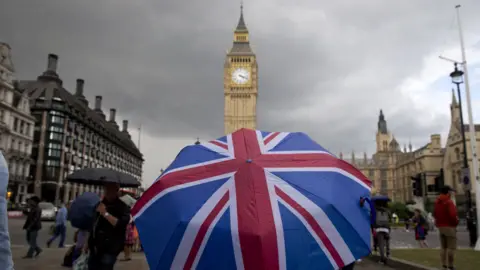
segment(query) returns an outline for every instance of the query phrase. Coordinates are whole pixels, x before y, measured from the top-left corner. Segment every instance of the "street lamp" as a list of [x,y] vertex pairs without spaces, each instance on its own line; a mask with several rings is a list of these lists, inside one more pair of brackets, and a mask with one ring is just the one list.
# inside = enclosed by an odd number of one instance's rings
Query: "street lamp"
[[467,150],[465,134],[465,127],[463,118],[462,101],[461,97],[460,84],[464,83],[463,78],[464,72],[458,69],[456,62],[454,65],[454,71],[449,74],[452,80],[452,83],[456,85],[457,89],[457,93],[459,106],[459,114],[460,118],[461,130],[463,149],[463,168],[462,183],[466,186],[465,191],[466,200],[467,224],[470,236],[470,245],[474,246],[477,239],[477,234],[472,213],[473,213],[471,192],[469,186],[470,181],[469,176],[469,168],[467,154]]

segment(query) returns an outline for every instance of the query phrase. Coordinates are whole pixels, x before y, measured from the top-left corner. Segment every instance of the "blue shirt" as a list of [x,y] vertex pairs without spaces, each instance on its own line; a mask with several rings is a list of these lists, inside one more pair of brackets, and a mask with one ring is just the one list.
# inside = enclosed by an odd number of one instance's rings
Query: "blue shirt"
[[56,217],[56,225],[66,225],[67,223],[67,210],[65,206],[62,206],[58,211]]
[[8,228],[8,224],[7,201],[6,196],[7,192],[9,176],[7,163],[2,153],[0,151],[0,269],[11,270],[13,269],[12,252],[11,254],[10,243]]

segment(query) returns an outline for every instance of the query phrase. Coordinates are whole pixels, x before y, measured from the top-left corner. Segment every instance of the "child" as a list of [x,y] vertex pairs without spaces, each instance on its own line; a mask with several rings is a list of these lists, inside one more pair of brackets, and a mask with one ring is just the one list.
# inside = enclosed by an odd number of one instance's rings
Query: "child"
[[387,258],[390,254],[390,224],[391,216],[386,204],[389,202],[383,201],[378,201],[375,206],[376,210],[376,216],[375,221],[373,226],[375,231],[376,239],[380,254],[380,263],[387,264]]
[[415,210],[415,215],[413,219],[413,221],[415,225],[414,230],[415,228],[415,238],[418,242],[420,247],[422,248],[426,248],[429,246],[428,245],[425,240],[426,240],[427,231],[428,231],[426,219],[422,216],[421,211],[418,209]]

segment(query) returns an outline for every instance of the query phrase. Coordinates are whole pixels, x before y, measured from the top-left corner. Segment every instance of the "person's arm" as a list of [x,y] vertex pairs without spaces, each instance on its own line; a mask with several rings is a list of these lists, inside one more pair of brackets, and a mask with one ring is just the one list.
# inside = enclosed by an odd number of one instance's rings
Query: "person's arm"
[[116,217],[110,214],[103,203],[101,203],[97,208],[97,210],[111,225],[115,227],[119,225],[123,227],[126,227],[130,220],[130,211],[128,207],[126,205],[124,208],[121,215],[118,217]]
[[454,203],[451,201],[450,200],[448,207],[447,205],[448,209],[449,218],[454,221],[456,227],[459,223],[459,220],[456,207]]

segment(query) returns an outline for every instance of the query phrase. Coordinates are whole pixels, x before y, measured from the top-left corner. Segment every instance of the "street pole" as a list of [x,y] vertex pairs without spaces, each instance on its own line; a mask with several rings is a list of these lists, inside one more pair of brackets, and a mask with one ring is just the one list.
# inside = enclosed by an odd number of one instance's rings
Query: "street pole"
[[[472,157],[473,176],[475,180],[476,200],[477,217],[480,217],[480,185],[479,170],[479,166],[476,147],[476,139],[475,128],[473,120],[473,116],[470,93],[470,87],[468,77],[468,71],[464,41],[463,33],[460,16],[460,10],[461,5],[456,5],[456,10],[457,20],[458,26],[462,57],[464,75],[465,77],[465,84],[466,100],[468,112],[469,122],[469,128],[470,142]],[[477,239],[475,250],[480,252],[480,239]],[[480,226],[477,226],[477,237],[480,236]]]

